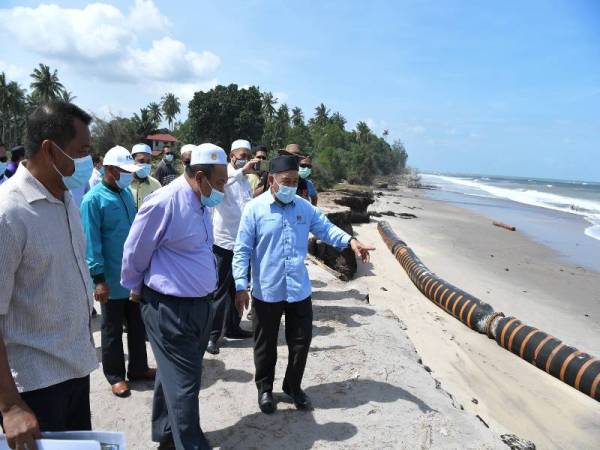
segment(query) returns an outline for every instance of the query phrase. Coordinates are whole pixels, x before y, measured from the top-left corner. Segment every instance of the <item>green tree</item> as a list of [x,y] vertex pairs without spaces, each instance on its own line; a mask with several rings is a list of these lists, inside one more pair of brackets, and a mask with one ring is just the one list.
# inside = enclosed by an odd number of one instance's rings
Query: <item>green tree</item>
[[279,100],[270,92],[266,92],[261,94],[262,106],[262,113],[265,119],[270,119],[274,116],[276,111],[275,106]]
[[51,71],[50,67],[40,63],[38,68],[33,69],[35,70],[30,75],[33,80],[30,86],[32,90],[31,95],[35,102],[46,102],[59,99],[64,88],[58,77],[57,70]]
[[91,135],[92,149],[99,154],[105,154],[108,150],[116,145],[120,145],[130,149],[134,144],[139,142],[139,137],[132,119],[116,116],[112,116],[110,120],[104,120],[98,117],[94,117],[91,129]]
[[236,139],[246,139],[255,144],[262,135],[265,127],[265,121],[262,114],[263,98],[258,88],[253,86],[247,89],[239,89],[235,83],[228,86],[219,85],[207,92],[196,92],[189,105],[189,117],[191,132],[191,141],[196,143],[205,142],[212,142],[228,150],[231,143]]
[[60,93],[59,99],[66,102],[72,102],[77,98],[72,92],[65,89],[62,89]]
[[164,114],[164,117],[167,121],[169,125],[169,129],[172,129],[172,125],[175,118],[180,112],[180,104],[179,100],[175,95],[171,93],[166,93],[162,98],[162,110]]
[[8,81],[3,71],[0,75],[0,141],[5,143],[9,147],[22,142],[24,131],[27,107],[25,91],[16,81]]
[[148,109],[143,107],[140,111],[140,115],[134,114],[131,120],[135,131],[137,141],[144,139],[149,135],[154,133],[158,125],[152,118]]
[[295,106],[292,110],[291,120],[294,127],[298,127],[302,125],[304,125],[304,116],[301,108]]
[[149,116],[152,121],[157,124],[160,124],[163,118],[163,115],[160,104],[159,104],[155,102],[151,102],[147,107]]
[[317,127],[324,127],[328,124],[330,111],[322,102],[320,105],[315,108],[315,116],[311,120],[312,124]]
[[339,112],[334,112],[336,113],[333,113],[330,119],[330,122],[334,124],[340,128],[340,129],[344,130],[346,125],[347,121],[343,115]]

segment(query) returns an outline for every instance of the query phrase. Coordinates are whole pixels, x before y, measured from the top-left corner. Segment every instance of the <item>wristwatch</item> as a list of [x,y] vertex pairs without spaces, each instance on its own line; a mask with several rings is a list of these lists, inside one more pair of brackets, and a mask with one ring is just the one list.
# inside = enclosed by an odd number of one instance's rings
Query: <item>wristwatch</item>
[[351,245],[352,240],[357,240],[356,238],[352,236],[349,240],[348,243],[348,248],[352,247],[351,246]]

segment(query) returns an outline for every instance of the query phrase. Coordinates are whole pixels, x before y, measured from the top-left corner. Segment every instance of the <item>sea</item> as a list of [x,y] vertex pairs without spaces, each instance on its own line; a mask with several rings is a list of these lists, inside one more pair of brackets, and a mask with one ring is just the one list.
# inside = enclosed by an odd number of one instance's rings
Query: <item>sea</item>
[[436,188],[427,193],[430,197],[473,210],[494,220],[514,226],[534,240],[554,249],[560,258],[572,264],[600,272],[600,183],[594,182],[495,176],[420,173],[422,183]]

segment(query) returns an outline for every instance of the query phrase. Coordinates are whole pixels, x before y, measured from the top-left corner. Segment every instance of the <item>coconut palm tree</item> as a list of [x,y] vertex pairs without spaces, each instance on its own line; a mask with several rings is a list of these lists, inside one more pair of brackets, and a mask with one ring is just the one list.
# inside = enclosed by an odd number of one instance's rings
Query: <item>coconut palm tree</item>
[[162,104],[162,109],[164,116],[167,121],[169,125],[169,129],[172,129],[172,125],[175,118],[180,112],[180,104],[179,100],[175,95],[171,93],[167,93],[161,98]]
[[356,126],[355,134],[357,142],[360,143],[365,143],[369,141],[369,138],[371,131],[367,124],[363,121],[359,121]]
[[30,76],[32,77],[33,81],[30,85],[32,92],[32,98],[38,102],[46,102],[58,99],[61,95],[61,93],[64,89],[64,87],[60,81],[57,74],[57,70],[51,71],[50,67],[40,63],[38,68],[34,69]]
[[60,94],[60,97],[59,95],[60,100],[71,103],[72,102],[78,97],[72,94],[72,92],[65,89],[63,89]]
[[294,127],[296,127],[304,125],[304,116],[301,108],[299,107],[294,107],[292,110],[291,120]]
[[270,92],[266,92],[262,94],[262,111],[265,118],[270,119],[274,116],[276,111],[275,106],[279,100]]
[[146,108],[142,108],[139,116],[136,112],[133,116],[131,120],[134,126],[137,139],[140,140],[153,133],[156,129],[158,125],[150,116],[149,110]]
[[315,124],[321,127],[323,127],[328,124],[330,111],[322,102],[320,105],[315,108],[315,115],[314,120]]
[[336,112],[331,115],[330,122],[338,125],[340,129],[344,130],[345,125],[347,122],[346,118],[339,112]]
[[160,124],[163,118],[163,116],[160,105],[155,102],[151,102],[147,107],[149,115],[152,121],[156,123],[156,124]]

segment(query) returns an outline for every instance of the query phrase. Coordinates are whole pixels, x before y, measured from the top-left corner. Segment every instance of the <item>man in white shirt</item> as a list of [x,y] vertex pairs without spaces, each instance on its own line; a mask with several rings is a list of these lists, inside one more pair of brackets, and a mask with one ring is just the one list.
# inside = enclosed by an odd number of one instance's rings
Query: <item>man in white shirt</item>
[[214,242],[213,251],[216,257],[219,283],[214,295],[214,303],[215,313],[207,351],[212,354],[219,354],[218,340],[224,330],[225,337],[232,339],[243,339],[251,337],[252,333],[241,328],[240,324],[241,318],[235,306],[235,287],[232,275],[232,267],[233,251],[242,213],[244,207],[253,197],[250,185],[247,179],[246,175],[253,172],[253,165],[259,161],[252,158],[251,146],[248,140],[237,140],[232,143],[230,155],[230,162],[227,167],[228,173],[228,180],[225,186],[225,197],[222,203],[214,208],[213,217]]

